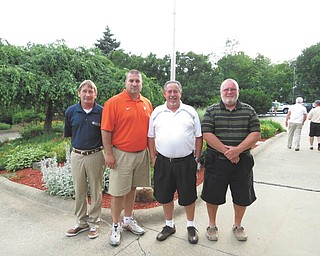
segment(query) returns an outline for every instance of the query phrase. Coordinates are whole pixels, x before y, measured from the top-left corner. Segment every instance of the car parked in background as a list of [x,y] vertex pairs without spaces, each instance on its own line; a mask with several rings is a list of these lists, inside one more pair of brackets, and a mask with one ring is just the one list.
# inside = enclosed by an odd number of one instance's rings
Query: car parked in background
[[[280,102],[280,104],[278,101],[279,106],[277,110],[277,113],[280,113],[278,112],[282,113],[287,114],[290,106],[288,103],[284,102]],[[273,112],[273,107],[271,107],[269,110],[269,112],[273,113],[271,112]],[[272,106],[275,106],[274,105],[275,102],[272,102]]]
[[306,107],[308,113],[313,107],[313,103],[311,103],[303,102],[302,104]]

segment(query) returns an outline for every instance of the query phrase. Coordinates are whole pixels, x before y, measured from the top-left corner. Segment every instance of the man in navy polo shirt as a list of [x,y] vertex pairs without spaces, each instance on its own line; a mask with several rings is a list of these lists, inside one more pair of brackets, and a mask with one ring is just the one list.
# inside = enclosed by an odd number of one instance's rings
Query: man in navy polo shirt
[[[77,224],[72,228],[67,231],[66,236],[71,237],[75,236],[84,231],[89,230],[88,237],[92,239],[99,235],[99,224],[102,202],[102,187],[103,173],[105,168],[100,127],[102,112],[102,107],[95,102],[98,93],[95,84],[89,80],[85,80],[79,85],[78,92],[80,102],[69,107],[65,113],[64,137],[71,137],[72,150],[71,157],[71,172],[73,179],[76,200],[75,213],[77,217]],[[87,214],[87,193],[90,186],[91,206]]]

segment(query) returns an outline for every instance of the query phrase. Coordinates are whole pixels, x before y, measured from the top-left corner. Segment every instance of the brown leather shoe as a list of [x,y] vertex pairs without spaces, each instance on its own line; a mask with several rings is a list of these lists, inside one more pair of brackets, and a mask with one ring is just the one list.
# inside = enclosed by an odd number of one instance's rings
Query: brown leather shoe
[[93,239],[99,236],[99,228],[95,227],[91,227],[88,233],[88,237],[91,239]]
[[161,232],[159,233],[158,234],[156,238],[159,241],[163,241],[167,239],[168,237],[176,232],[175,226],[174,225],[172,229],[170,226],[164,226]]
[[81,227],[77,225],[67,231],[66,234],[67,237],[72,237],[77,235],[82,232],[89,230],[89,226],[83,227]]
[[193,226],[189,226],[191,227],[187,227],[188,235],[188,239],[189,243],[193,244],[197,244],[198,242],[198,230]]

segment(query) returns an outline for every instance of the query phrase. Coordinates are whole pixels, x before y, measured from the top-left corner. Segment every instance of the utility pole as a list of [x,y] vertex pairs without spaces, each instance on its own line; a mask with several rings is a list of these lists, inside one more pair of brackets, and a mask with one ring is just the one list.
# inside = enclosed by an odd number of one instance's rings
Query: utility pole
[[173,43],[171,59],[171,73],[170,80],[173,81],[175,80],[175,74],[176,58],[175,41],[175,34],[176,12],[176,0],[174,0],[173,17]]
[[294,92],[296,85],[295,73],[296,71],[296,66],[294,63],[293,70],[293,79],[292,94],[292,103],[294,104],[295,103]]

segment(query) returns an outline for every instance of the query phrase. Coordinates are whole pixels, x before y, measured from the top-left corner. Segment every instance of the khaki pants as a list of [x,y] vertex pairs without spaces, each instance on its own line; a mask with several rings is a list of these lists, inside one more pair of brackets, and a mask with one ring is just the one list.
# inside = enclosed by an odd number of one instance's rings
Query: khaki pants
[[[80,227],[84,227],[88,225],[91,227],[99,227],[100,216],[101,212],[102,202],[102,185],[103,173],[105,169],[105,163],[103,154],[103,150],[98,152],[87,156],[72,152],[71,155],[71,173],[73,178],[75,193],[75,199],[76,203],[75,208],[75,214],[77,217],[77,222]],[[89,186],[90,188],[91,206],[87,213],[87,195]]]
[[290,123],[289,121],[288,130],[288,145],[286,145],[290,148],[292,147],[292,143],[294,145],[295,149],[299,149],[300,147],[300,142],[302,127],[302,123]]

